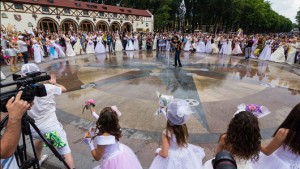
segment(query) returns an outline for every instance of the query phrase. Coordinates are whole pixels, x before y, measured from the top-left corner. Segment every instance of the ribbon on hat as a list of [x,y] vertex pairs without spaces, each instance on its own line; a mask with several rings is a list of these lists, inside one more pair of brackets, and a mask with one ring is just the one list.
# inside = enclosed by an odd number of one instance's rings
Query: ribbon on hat
[[263,117],[270,114],[272,112],[266,107],[261,105],[251,104],[246,105],[246,104],[243,103],[237,106],[237,108],[238,109],[234,114],[234,116],[238,114],[243,111],[246,111],[251,113],[258,118],[262,118]]
[[112,106],[111,105],[111,109],[115,111],[117,114],[119,118],[122,114],[118,109],[116,105]]

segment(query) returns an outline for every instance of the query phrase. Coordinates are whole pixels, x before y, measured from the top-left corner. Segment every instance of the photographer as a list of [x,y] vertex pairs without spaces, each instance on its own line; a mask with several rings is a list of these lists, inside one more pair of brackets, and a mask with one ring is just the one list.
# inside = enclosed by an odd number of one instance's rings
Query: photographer
[[23,116],[24,113],[29,109],[30,105],[28,102],[20,99],[22,95],[23,91],[20,91],[16,96],[15,98],[13,97],[8,101],[6,105],[8,112],[9,117],[8,118],[7,124],[4,135],[1,138],[1,144],[0,142],[1,148],[0,154],[1,160],[1,167],[4,169],[9,168],[13,169],[17,167],[17,165],[13,155],[18,145],[20,139],[21,133],[21,120]]
[[[35,120],[36,125],[44,136],[49,135],[61,138],[57,140],[56,139],[53,145],[58,151],[60,155],[64,156],[66,162],[70,168],[74,168],[74,163],[69,146],[66,133],[61,124],[57,119],[56,112],[56,104],[54,100],[56,95],[61,95],[62,92],[66,92],[66,88],[64,86],[57,84],[55,75],[51,75],[50,84],[45,84],[46,91],[48,96],[40,97],[35,97],[33,103],[34,103],[31,109],[27,112],[29,116]],[[40,156],[42,152],[43,146],[43,142],[35,130],[32,130],[32,135],[35,141],[34,144],[36,150],[37,156],[40,161],[40,165],[47,157],[47,155]],[[27,64],[24,64],[21,69],[22,76],[26,76],[27,73],[35,72],[39,72],[39,68],[36,64],[31,63]]]
[[175,62],[173,66],[177,67],[175,66],[177,66],[177,61],[180,68],[181,67],[182,67],[180,59],[181,46],[182,44],[178,37],[179,36],[175,36],[174,40],[172,41],[172,45],[175,49]]

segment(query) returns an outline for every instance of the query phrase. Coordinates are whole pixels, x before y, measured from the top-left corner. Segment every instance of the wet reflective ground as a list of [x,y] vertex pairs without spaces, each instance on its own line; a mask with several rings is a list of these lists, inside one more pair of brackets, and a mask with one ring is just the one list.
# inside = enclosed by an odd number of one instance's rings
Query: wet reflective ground
[[[89,55],[52,61],[41,65],[46,71],[56,74],[60,83],[67,87],[68,92],[57,98],[57,107],[60,112],[59,118],[68,130],[74,130],[74,133],[68,134],[71,145],[75,152],[89,155],[88,151],[79,146],[79,141],[83,135],[84,130],[95,121],[89,113],[82,114],[82,106],[85,101],[91,98],[95,99],[98,112],[105,106],[117,105],[122,114],[120,121],[124,136],[122,141],[132,147],[142,162],[143,166],[148,167],[153,159],[155,150],[159,144],[161,132],[167,124],[162,116],[153,116],[158,107],[158,101],[155,93],[156,91],[184,99],[189,99],[194,113],[187,125],[191,134],[189,142],[205,147],[208,159],[213,155],[214,143],[218,141],[219,134],[225,132],[228,124],[236,110],[238,105],[242,103],[253,103],[263,105],[269,108],[272,114],[259,120],[263,138],[268,139],[276,128],[282,122],[294,105],[300,101],[300,66],[296,65],[292,66],[256,60],[245,61],[242,56],[224,56],[200,54],[191,54],[187,52],[181,54],[182,68],[173,67],[174,53],[150,51],[151,52],[135,51],[133,52],[120,52],[115,54]],[[78,134],[78,130],[71,129],[73,125],[77,127],[82,135]],[[142,150],[147,147],[148,153]]]

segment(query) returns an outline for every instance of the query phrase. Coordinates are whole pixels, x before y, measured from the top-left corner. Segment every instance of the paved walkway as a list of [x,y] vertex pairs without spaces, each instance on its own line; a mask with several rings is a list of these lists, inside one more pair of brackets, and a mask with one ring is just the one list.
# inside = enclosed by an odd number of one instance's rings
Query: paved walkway
[[[50,61],[39,65],[42,70],[56,74],[59,83],[67,87],[68,92],[56,98],[57,106],[57,115],[68,135],[68,140],[75,160],[76,168],[92,168],[100,163],[93,160],[87,146],[80,143],[86,130],[93,126],[95,121],[89,113],[82,114],[82,103],[91,98],[95,99],[97,103],[96,110],[100,111],[102,107],[116,105],[123,114],[120,119],[123,135],[121,142],[131,147],[138,157],[144,168],[149,168],[154,157],[154,152],[161,144],[161,133],[167,122],[160,116],[154,116],[158,103],[155,93],[157,91],[191,101],[192,109],[195,113],[187,123],[190,135],[190,143],[198,145],[205,149],[206,156],[204,161],[213,157],[215,148],[220,134],[224,133],[230,120],[238,105],[242,103],[255,103],[267,106],[271,110],[272,114],[259,120],[264,144],[268,142],[271,135],[293,107],[300,99],[300,69],[298,65],[293,66],[254,60],[246,61],[241,57],[183,53],[181,57],[183,65],[182,69],[171,66],[173,61],[173,53],[165,53],[135,51],[133,52],[118,52],[114,55],[105,54],[101,55],[85,55]],[[45,148],[44,152],[50,155],[43,168],[61,168],[62,164]],[[9,77],[3,83],[12,81],[7,65],[0,69]],[[2,91],[14,88],[12,87],[2,89]]]

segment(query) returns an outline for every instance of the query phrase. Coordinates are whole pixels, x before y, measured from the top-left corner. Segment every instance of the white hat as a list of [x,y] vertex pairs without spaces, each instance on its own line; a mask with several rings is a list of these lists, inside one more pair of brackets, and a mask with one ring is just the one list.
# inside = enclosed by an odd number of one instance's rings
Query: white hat
[[170,125],[182,125],[186,123],[188,121],[189,117],[190,114],[194,113],[191,109],[187,102],[185,100],[179,99],[174,99],[168,104],[167,109],[167,119]]
[[18,36],[18,39],[21,39],[25,36]]
[[39,72],[40,70],[38,66],[36,64],[32,63],[26,63],[28,64],[24,64],[21,68],[21,74],[22,76],[26,76],[27,73],[35,72]]

